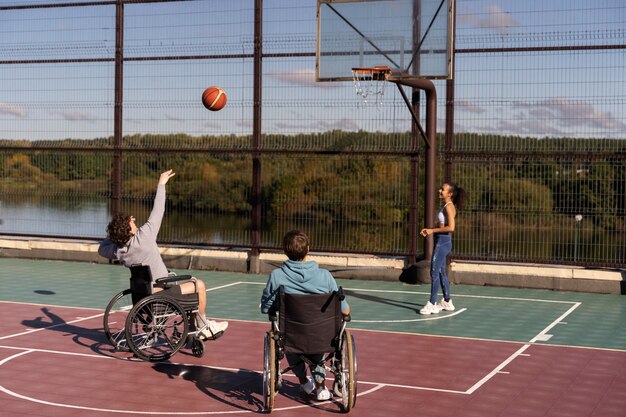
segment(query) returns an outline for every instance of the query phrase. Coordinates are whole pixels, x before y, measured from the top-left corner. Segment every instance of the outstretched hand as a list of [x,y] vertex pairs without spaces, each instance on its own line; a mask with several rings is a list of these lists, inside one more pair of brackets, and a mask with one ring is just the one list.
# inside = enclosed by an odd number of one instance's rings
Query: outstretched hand
[[160,174],[159,183],[161,185],[165,185],[171,177],[175,176],[175,173],[171,169]]

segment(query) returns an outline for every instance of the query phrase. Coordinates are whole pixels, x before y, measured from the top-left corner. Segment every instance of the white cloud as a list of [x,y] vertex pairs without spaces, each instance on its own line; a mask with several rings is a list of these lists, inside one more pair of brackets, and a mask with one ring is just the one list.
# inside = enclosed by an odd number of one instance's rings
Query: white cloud
[[499,34],[508,34],[513,27],[519,26],[519,23],[508,13],[502,10],[499,5],[489,5],[484,13],[475,13],[471,12],[467,13],[459,13],[457,16],[457,23],[472,27],[475,27],[492,30]]
[[62,112],[56,113],[62,116],[65,120],[72,121],[93,121],[97,119],[92,115],[88,113],[84,112],[77,111],[71,112],[67,111],[69,112]]
[[315,70],[310,68],[303,69],[289,72],[272,72],[267,74],[268,76],[277,80],[289,82],[289,83],[316,87],[321,88],[337,88],[337,84],[330,82],[316,82]]
[[180,117],[172,115],[174,114],[169,113],[165,113],[164,115],[166,120],[175,121],[184,121],[186,120]]
[[321,127],[327,130],[359,130],[359,127],[355,120],[346,118],[330,122],[326,121],[321,121],[319,124]]
[[471,113],[475,113],[476,114],[485,112],[485,109],[478,105],[474,103],[467,101],[460,100],[455,102],[455,108]]
[[296,121],[287,122],[283,121],[274,123],[272,126],[280,132],[298,132],[321,131],[343,130],[344,131],[356,131],[361,129],[355,120],[347,118],[336,120],[322,120],[320,121],[316,120],[312,122],[303,120],[302,122]]
[[588,127],[593,129],[622,130],[626,129],[626,123],[616,118],[609,112],[597,111],[592,104],[581,100],[573,100],[561,97],[556,97],[533,103],[526,103],[520,102],[516,103],[516,107],[525,111],[533,118],[552,122],[555,126],[559,126],[564,128],[571,127]]
[[6,114],[21,118],[25,118],[26,117],[28,113],[26,109],[22,107],[14,105],[2,103],[0,103],[0,114]]

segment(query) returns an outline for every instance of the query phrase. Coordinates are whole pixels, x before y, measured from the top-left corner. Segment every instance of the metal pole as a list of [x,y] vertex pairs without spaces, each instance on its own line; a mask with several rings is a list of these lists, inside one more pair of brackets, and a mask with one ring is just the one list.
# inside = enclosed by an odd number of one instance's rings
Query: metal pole
[[449,156],[454,147],[454,113],[455,89],[454,74],[455,68],[454,63],[456,24],[456,13],[453,13],[452,22],[452,30],[451,49],[452,57],[450,71],[450,79],[446,80],[446,112],[444,148],[445,159],[444,166],[444,182],[452,182],[452,170],[453,168],[451,159]]
[[446,81],[446,113],[445,128],[444,151],[445,158],[444,165],[444,180],[447,184],[452,181],[452,162],[449,156],[454,147],[454,79],[450,79]]
[[[424,202],[425,200],[424,219],[424,227],[430,228],[434,227],[435,205],[436,155],[436,132],[437,110],[437,100],[436,89],[433,82],[427,79],[419,79],[407,80],[397,79],[393,75],[387,80],[397,84],[401,84],[420,89],[425,91],[426,95],[426,126],[425,130],[426,136],[424,141],[426,146]],[[434,245],[432,236],[424,240],[424,259],[430,259]],[[414,111],[410,107],[409,110]]]
[[[425,227],[430,228],[434,227],[435,221],[435,192],[436,188],[435,184],[436,176],[436,132],[437,110],[437,99],[435,85],[429,80],[419,80],[422,84],[422,88],[426,93],[426,135],[429,139],[426,148],[424,202],[425,200],[424,217],[424,221]],[[424,258],[429,259],[432,257],[434,245],[434,238],[431,234],[424,242]]]
[[117,0],[116,7],[116,38],[115,61],[115,82],[114,105],[114,146],[113,161],[112,184],[112,208],[113,214],[117,214],[121,211],[122,177],[122,150],[121,152],[123,131],[122,127],[123,115],[123,65],[124,25],[124,4],[123,0]]
[[[401,85],[399,83],[397,86],[408,108],[410,108],[413,119],[411,126],[412,155],[410,159],[410,188],[409,237],[409,252],[408,263],[412,265],[417,262],[418,248],[419,197],[419,171],[420,133],[426,139],[419,123],[420,99],[420,90],[416,88],[412,88],[412,95],[410,103]],[[412,66],[411,71],[413,75],[419,74],[420,63],[419,59],[415,59],[419,52],[418,49],[420,42],[420,22],[421,6],[420,2],[414,2],[413,9],[413,21]]]
[[254,64],[253,74],[254,78],[253,93],[253,126],[252,141],[253,153],[252,168],[251,213],[251,251],[249,256],[250,272],[256,273],[260,273],[260,264],[259,260],[260,252],[261,197],[261,167],[260,152],[261,140],[262,92],[262,24],[263,0],[255,0],[254,37]]

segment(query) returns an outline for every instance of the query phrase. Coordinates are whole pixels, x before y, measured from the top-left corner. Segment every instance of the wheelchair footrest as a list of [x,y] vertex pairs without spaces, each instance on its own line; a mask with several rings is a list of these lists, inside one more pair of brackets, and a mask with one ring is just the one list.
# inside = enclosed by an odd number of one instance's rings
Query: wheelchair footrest
[[212,337],[202,338],[201,339],[205,341],[213,341],[219,339],[222,335],[223,337],[224,331],[220,331],[220,332],[213,334],[213,336]]

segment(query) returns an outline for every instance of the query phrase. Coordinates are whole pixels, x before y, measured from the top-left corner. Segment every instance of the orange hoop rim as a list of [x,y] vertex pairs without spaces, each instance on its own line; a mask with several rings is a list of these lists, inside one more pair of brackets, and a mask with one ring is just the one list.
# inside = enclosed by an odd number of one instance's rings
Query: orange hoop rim
[[372,80],[381,80],[385,79],[390,75],[392,71],[389,66],[376,66],[372,67],[358,67],[352,68],[353,75],[358,76],[371,75]]

